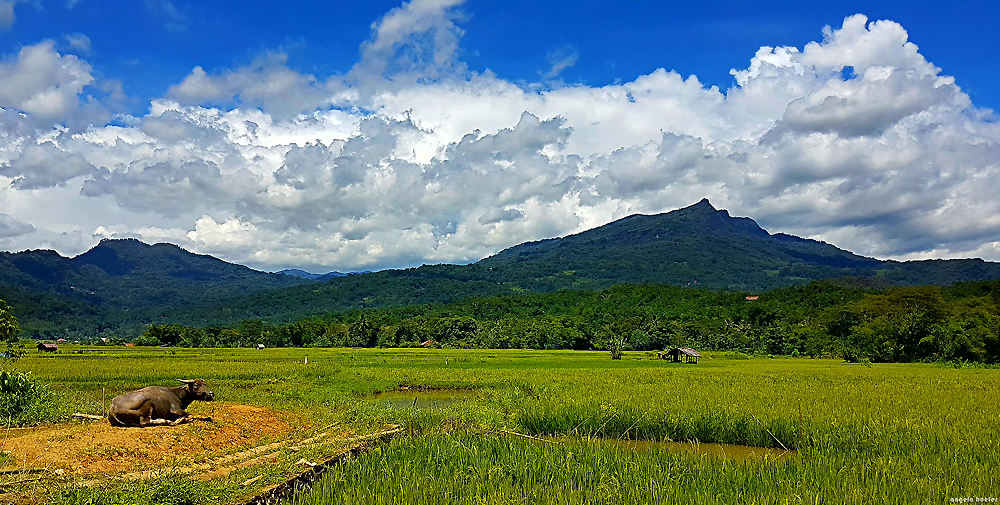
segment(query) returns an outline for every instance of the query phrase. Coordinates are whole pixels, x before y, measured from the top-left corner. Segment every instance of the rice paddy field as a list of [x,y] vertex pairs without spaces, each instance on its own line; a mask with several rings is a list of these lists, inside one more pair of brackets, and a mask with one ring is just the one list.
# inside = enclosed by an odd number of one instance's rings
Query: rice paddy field
[[[205,378],[220,401],[285,413],[293,431],[273,438],[298,436],[330,425],[361,434],[392,424],[402,425],[404,433],[332,468],[289,502],[297,504],[451,503],[462,504],[552,503],[951,503],[1000,498],[1000,369],[954,368],[936,364],[850,364],[835,360],[748,357],[710,353],[696,365],[667,363],[651,353],[630,352],[618,362],[604,352],[399,349],[192,349],[69,347],[54,355],[32,355],[15,366],[30,371],[55,390],[66,412],[103,413],[111,396],[150,384],[169,384],[174,378]],[[34,489],[40,503],[238,503],[253,491],[236,483],[269,471],[267,465],[204,481],[169,475],[156,481],[80,489],[69,479]],[[290,467],[295,459],[279,459],[270,465]],[[260,484],[281,479],[273,470]]]

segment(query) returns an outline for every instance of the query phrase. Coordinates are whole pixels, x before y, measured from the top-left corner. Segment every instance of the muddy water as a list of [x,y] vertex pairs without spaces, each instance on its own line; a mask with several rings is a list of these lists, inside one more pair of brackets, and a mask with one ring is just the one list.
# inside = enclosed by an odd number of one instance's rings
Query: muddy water
[[468,400],[474,397],[475,392],[471,390],[399,390],[381,393],[374,396],[374,402],[388,404],[393,407],[400,408],[408,408],[427,409],[444,408],[456,403]]
[[650,441],[595,439],[584,439],[585,443],[602,444],[612,444],[624,450],[640,451],[663,450],[679,453],[685,453],[697,457],[728,459],[741,462],[756,461],[783,461],[793,457],[798,453],[794,451],[785,451],[781,449],[749,446],[711,443]]

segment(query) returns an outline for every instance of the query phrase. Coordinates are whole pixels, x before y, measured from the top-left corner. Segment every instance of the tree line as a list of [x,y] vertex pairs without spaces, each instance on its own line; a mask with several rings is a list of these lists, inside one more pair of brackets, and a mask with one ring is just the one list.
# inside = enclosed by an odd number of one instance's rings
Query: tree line
[[620,285],[601,291],[574,291],[476,298],[453,303],[344,311],[282,324],[256,318],[227,326],[150,325],[134,344],[194,347],[251,347],[262,344],[268,347],[414,347],[430,341],[430,345],[460,348],[589,349],[656,350],[679,346],[754,354],[822,356],[838,356],[850,361],[897,362],[956,360],[990,363],[1000,362],[1000,281],[958,283],[952,286],[879,287],[864,279],[826,280],[757,294],[725,292],[660,285]]

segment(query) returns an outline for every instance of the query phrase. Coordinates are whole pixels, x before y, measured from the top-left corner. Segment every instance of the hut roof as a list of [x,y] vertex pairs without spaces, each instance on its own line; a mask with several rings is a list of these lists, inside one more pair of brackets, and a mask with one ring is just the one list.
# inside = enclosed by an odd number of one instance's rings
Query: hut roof
[[697,351],[691,348],[684,347],[680,347],[674,349],[669,352],[670,355],[676,355],[683,354],[694,357],[701,357],[701,354]]

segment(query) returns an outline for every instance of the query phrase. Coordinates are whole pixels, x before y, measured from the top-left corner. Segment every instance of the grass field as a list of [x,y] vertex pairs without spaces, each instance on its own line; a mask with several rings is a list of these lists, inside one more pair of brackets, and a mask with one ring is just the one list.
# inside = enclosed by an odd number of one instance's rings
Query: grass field
[[[1000,369],[951,369],[931,364],[848,364],[833,360],[742,358],[738,356],[711,355],[696,365],[670,364],[636,351],[615,362],[605,352],[378,349],[167,349],[68,347],[55,356],[33,355],[17,364],[52,386],[66,410],[102,414],[109,397],[144,385],[168,383],[175,378],[205,378],[220,400],[297,412],[305,430],[338,422],[360,433],[391,422],[404,425],[407,434],[331,471],[308,492],[296,498],[298,504],[349,503],[947,503],[953,498],[1000,496]],[[786,448],[797,452],[790,457],[739,460],[675,450],[655,444],[624,444],[614,440],[693,441]],[[469,399],[435,409],[403,408],[373,399],[372,394],[402,387],[470,389]],[[231,480],[188,485],[186,495],[163,503],[216,503],[239,495]],[[85,493],[55,489],[46,498],[63,503],[116,503],[124,489]],[[510,432],[546,438],[539,442]]]

